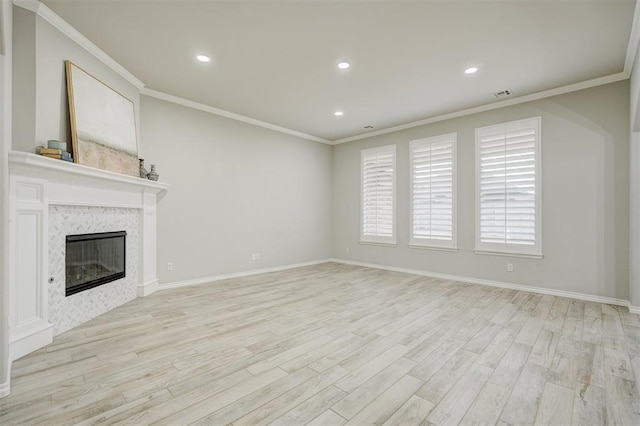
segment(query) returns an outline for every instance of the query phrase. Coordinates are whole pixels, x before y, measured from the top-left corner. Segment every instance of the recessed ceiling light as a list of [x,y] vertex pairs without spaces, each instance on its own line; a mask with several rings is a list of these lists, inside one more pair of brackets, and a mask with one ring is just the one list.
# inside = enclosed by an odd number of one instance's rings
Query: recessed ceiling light
[[363,127],[366,129],[372,129],[375,127],[371,125],[368,125]]
[[467,68],[465,71],[466,74],[472,74],[477,72],[478,70],[478,68],[476,67],[469,67],[471,68]]
[[333,115],[338,116],[343,116],[344,113],[341,111],[337,111],[333,113],[335,114]]
[[341,69],[348,69],[350,67],[350,63],[345,61],[342,61],[338,63],[338,68]]
[[196,57],[197,60],[203,63],[207,63],[210,62],[210,57],[202,54],[198,54]]

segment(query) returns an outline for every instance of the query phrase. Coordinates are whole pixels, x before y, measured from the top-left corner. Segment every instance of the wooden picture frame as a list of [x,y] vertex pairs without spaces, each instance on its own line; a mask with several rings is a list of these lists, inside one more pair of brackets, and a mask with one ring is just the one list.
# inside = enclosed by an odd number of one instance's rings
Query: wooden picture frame
[[134,103],[68,60],[65,63],[74,162],[84,165],[127,175],[139,177],[138,147]]

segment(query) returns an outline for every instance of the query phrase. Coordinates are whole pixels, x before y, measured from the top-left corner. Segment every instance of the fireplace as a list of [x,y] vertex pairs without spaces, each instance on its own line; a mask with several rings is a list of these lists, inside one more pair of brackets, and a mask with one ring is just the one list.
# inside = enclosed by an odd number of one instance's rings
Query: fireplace
[[65,274],[66,278],[66,297],[125,277],[126,263],[126,231],[118,231],[116,232],[107,232],[66,236]]

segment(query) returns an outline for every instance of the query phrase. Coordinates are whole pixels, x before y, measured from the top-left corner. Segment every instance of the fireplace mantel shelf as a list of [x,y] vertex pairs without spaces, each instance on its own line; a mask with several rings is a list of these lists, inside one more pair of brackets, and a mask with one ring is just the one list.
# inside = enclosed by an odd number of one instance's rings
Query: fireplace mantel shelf
[[139,187],[143,192],[160,194],[168,189],[169,184],[120,174],[64,161],[49,158],[27,152],[11,151],[9,155],[9,166],[12,173],[18,172],[30,176],[61,181],[72,181],[77,184],[79,178],[83,180],[85,185],[103,187],[107,186],[120,187],[124,186]]

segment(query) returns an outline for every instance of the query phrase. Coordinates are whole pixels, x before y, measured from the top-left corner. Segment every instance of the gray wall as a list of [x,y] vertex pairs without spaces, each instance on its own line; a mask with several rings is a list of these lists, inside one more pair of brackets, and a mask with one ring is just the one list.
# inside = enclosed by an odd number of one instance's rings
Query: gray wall
[[[14,64],[14,126],[13,149],[28,151],[52,138],[70,140],[64,62],[67,58],[135,102],[138,120],[140,156],[158,165],[161,178],[172,186],[159,207],[158,274],[162,282],[171,282],[333,257],[619,298],[629,298],[629,116],[629,81],[622,82],[335,146],[330,147],[146,97],[140,98],[138,89],[42,19],[22,9],[14,8],[15,59]],[[539,115],[543,116],[543,261],[473,254],[474,234],[474,128]],[[408,146],[409,140],[458,131],[458,253],[408,249]],[[359,153],[362,148],[396,143],[398,147],[398,248],[359,245]],[[506,273],[506,262],[514,263],[515,272]],[[260,252],[261,260],[251,261],[251,254]],[[174,262],[174,272],[167,271],[167,262]]]
[[31,12],[14,6],[14,42],[16,53],[13,66],[15,78],[13,84],[14,110],[13,150],[33,152],[36,146],[45,145],[48,139],[58,139],[71,142],[65,67],[64,61],[69,60],[135,103],[136,116],[139,124],[139,102],[140,94],[138,88],[112,70],[103,63],[40,17]]
[[[616,83],[431,124],[336,146],[333,151],[333,254],[338,258],[468,277],[624,299],[628,299],[629,186],[629,81]],[[474,254],[475,210],[474,181],[474,128],[542,115],[542,239],[544,259],[538,260]],[[408,147],[410,140],[443,134],[458,132],[458,253],[408,248],[409,198]],[[398,246],[394,248],[359,244],[360,184],[359,168],[360,149],[397,143],[397,218]],[[506,272],[506,263],[514,263],[514,272]]]
[[[146,97],[142,114],[138,89],[43,19],[28,11],[16,7],[14,21],[15,46],[19,53],[14,64],[14,118],[13,150],[32,152],[50,138],[71,141],[64,61],[68,59],[134,102],[137,116],[140,157],[147,158],[147,165],[157,163],[162,180],[172,185],[159,207],[158,228],[158,271],[161,282],[172,282],[322,259],[331,256],[331,147]],[[174,271],[168,272],[166,266],[169,261],[175,263]],[[260,260],[251,261],[251,253],[260,253]]]
[[[158,205],[158,274],[161,283],[173,282],[316,260],[331,257],[331,146],[312,142],[149,97],[143,95],[141,109],[142,157],[147,165],[156,164],[161,180],[170,184],[170,189]],[[174,262],[174,271],[167,271],[167,262]],[[251,260],[252,253],[260,253],[260,260]]]

